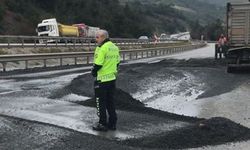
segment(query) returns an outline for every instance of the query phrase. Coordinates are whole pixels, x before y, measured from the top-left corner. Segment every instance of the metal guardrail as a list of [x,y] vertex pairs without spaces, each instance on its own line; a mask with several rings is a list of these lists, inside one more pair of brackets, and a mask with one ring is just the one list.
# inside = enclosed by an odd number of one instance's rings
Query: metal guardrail
[[[95,39],[93,38],[72,37],[55,37],[35,36],[14,36],[0,35],[0,47],[3,48],[14,48],[18,47],[23,48],[33,47],[31,48],[44,47],[72,47],[74,48],[86,46],[87,47],[91,47],[96,46]],[[134,39],[122,38],[111,38],[111,40],[119,46],[140,45],[150,44],[154,44],[154,40],[153,39],[145,40]],[[170,40],[172,41],[162,41],[158,43],[173,43],[184,42],[182,41],[176,41]]]
[[[93,59],[94,52],[68,52],[66,53],[53,53],[33,54],[29,54],[9,55],[4,55],[0,56],[0,63],[2,64],[3,68],[3,72],[6,72],[7,67],[7,63],[11,62],[15,62],[24,61],[25,63],[25,69],[29,69],[29,64],[28,62],[32,60],[43,60],[43,67],[47,67],[47,60],[50,59],[59,59],[60,61],[59,66],[63,66],[63,59],[68,58],[73,58],[76,66],[77,64],[77,59],[80,58],[86,58],[83,60],[87,60],[82,64],[91,64]],[[168,47],[149,48],[145,49],[140,49],[126,50],[120,51],[121,59],[123,61],[136,59],[153,57],[166,55],[174,53],[181,52],[188,50],[199,48],[204,46],[207,44],[201,43],[193,45],[176,46]]]

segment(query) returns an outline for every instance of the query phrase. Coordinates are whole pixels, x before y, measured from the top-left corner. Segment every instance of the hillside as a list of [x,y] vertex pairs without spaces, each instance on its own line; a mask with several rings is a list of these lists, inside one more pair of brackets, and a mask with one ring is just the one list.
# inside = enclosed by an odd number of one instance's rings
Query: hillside
[[[181,12],[187,19],[192,20],[200,20],[200,23],[204,25],[208,23],[208,22],[212,22],[217,19],[220,18],[220,19],[224,19],[225,9],[219,5],[215,5],[209,1],[209,2],[206,0],[120,0],[121,3],[123,3],[135,1],[139,2],[145,5],[147,4],[151,4],[151,5],[155,4],[164,5],[168,5],[172,8]],[[224,1],[226,0],[222,0]]]
[[214,5],[225,7],[227,2],[248,2],[248,0],[200,0],[198,1],[205,2],[212,4],[216,4]]
[[0,0],[0,34],[11,35],[36,35],[35,30],[37,25],[41,20],[54,17],[60,22],[64,24],[85,23],[88,25],[95,26],[109,30],[112,37],[137,37],[141,35],[145,35],[152,36],[153,32],[159,34],[164,32],[168,34],[185,31],[191,31],[194,38],[198,38],[201,34],[205,34],[204,26],[218,23],[218,18],[223,20],[225,8],[197,0],[151,0],[77,0],[73,1],[67,0]]

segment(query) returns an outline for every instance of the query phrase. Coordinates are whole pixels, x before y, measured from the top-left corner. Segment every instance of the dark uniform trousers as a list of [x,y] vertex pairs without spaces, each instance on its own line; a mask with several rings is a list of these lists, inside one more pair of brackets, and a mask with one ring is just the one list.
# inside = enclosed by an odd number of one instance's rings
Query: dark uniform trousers
[[[115,110],[114,99],[114,94],[116,86],[115,84],[115,80],[111,81],[105,82],[102,83],[98,81],[95,81],[94,85],[95,91],[95,95],[97,110],[97,114],[99,117],[99,123],[106,126],[106,125],[111,126],[115,126],[117,121],[117,115]],[[107,117],[106,110],[107,111],[109,116],[108,125],[107,122]]]

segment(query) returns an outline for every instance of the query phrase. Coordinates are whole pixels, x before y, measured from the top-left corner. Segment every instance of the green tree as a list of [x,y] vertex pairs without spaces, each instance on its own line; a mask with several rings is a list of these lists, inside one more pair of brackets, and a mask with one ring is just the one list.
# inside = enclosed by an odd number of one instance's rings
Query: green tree
[[194,39],[200,39],[202,33],[201,33],[203,29],[199,22],[199,20],[194,21],[196,22],[192,22],[190,23],[191,31],[191,37]]
[[218,19],[213,23],[209,24],[205,27],[206,29],[206,34],[208,38],[209,39],[214,41],[218,39],[218,38],[222,33],[225,34],[225,30],[222,24],[223,24],[221,20],[219,19]]
[[3,21],[5,13],[5,7],[2,5],[0,5],[0,34],[3,34]]

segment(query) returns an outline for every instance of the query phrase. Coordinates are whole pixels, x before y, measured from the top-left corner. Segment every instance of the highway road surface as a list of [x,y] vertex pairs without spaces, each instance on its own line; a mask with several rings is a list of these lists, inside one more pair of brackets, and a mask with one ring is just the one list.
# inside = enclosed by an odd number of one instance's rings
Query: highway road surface
[[[249,74],[226,74],[223,62],[215,62],[213,59],[214,53],[213,48],[214,44],[208,44],[208,46],[203,48],[182,53],[161,57],[137,60],[125,62],[121,67],[121,72],[116,86],[123,91],[120,95],[127,101],[131,102],[130,108],[128,108],[118,105],[118,118],[119,116],[117,131],[103,133],[92,131],[91,126],[98,121],[95,107],[91,107],[87,103],[93,97],[92,80],[89,71],[90,67],[86,67],[66,70],[62,71],[55,71],[21,75],[13,75],[0,78],[0,149],[101,149],[145,149],[189,148],[200,149],[246,149],[250,147],[250,141],[241,141],[248,139],[248,131],[250,119],[250,81]],[[191,127],[196,127],[197,123],[205,118],[209,121],[211,117],[220,117],[230,119],[230,121],[221,120],[227,124],[230,132],[232,126],[239,133],[246,130],[246,138],[242,138],[237,134],[233,136],[236,141],[225,139],[220,139],[216,134],[210,144],[205,142],[209,139],[197,140],[202,138],[195,137],[190,137],[190,145],[180,142],[185,140],[177,137],[181,131],[185,131]],[[165,133],[176,133],[172,137],[177,138],[173,144],[163,145],[172,139]],[[213,131],[205,131],[201,130],[200,134],[204,136]],[[159,137],[166,138],[166,142],[160,143]],[[182,136],[192,134],[189,132],[183,132]],[[231,137],[226,132],[224,137]],[[234,125],[234,123],[244,125],[242,126]],[[139,142],[136,147],[135,142]],[[155,108],[157,111],[150,109]]]

